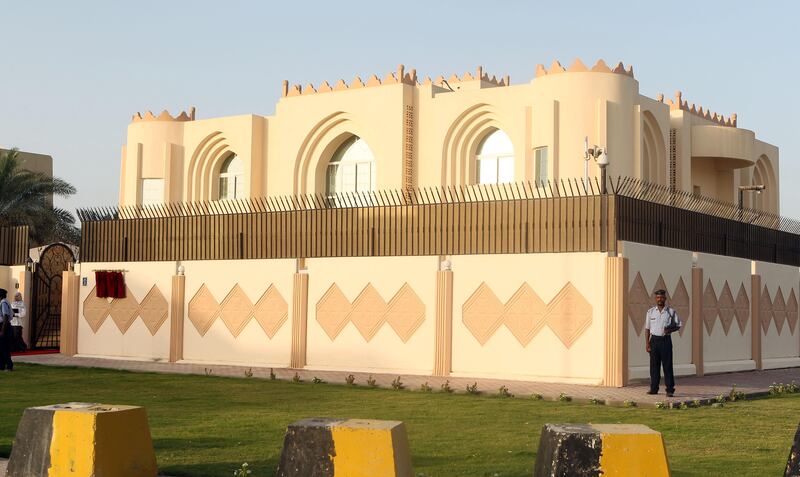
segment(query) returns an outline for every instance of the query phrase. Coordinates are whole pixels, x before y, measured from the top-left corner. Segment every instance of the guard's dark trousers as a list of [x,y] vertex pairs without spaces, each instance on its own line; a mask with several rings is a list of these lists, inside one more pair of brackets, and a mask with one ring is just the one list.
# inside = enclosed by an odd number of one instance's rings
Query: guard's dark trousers
[[[12,341],[4,337],[0,337],[0,371],[5,370],[13,371],[13,363],[11,357],[11,353]],[[10,332],[10,326],[9,328],[9,334]]]
[[660,369],[663,365],[666,389],[666,393],[673,393],[675,389],[675,383],[673,371],[673,353],[671,335],[663,336],[650,336],[650,390],[657,393],[660,385]]

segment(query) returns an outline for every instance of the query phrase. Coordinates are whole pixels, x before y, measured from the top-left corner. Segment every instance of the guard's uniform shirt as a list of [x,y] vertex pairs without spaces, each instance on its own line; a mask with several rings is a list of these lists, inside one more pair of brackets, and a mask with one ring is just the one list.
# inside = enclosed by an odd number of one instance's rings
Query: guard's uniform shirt
[[656,305],[648,310],[646,315],[645,328],[651,331],[650,332],[651,336],[665,336],[665,332],[664,329],[669,325],[671,320],[680,328],[682,324],[676,312],[673,308],[666,306],[660,311]]

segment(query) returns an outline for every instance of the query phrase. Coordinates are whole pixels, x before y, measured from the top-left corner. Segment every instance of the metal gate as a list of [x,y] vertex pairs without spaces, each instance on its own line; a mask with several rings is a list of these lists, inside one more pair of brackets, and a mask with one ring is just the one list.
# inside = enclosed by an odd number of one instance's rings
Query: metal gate
[[68,270],[75,259],[71,250],[63,244],[51,244],[41,254],[33,275],[32,300],[32,308],[30,318],[30,347],[35,349],[59,348],[60,342],[62,283],[62,272]]

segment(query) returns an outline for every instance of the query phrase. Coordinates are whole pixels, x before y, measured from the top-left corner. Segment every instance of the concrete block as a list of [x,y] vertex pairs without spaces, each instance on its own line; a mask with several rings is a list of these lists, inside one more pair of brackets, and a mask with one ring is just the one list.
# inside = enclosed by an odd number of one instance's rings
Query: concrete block
[[798,425],[797,431],[794,437],[793,443],[790,451],[784,475],[784,477],[800,477],[800,425]]
[[84,403],[68,403],[26,409],[18,426],[7,470],[6,477],[155,477],[158,471],[145,409],[141,407]]
[[398,421],[316,418],[310,418],[290,424],[286,431],[277,477],[412,477],[412,471],[408,441],[404,424]]
[[597,424],[546,424],[543,428],[534,470],[534,477],[582,477],[639,476],[644,477],[669,476],[669,469],[665,450],[661,434],[643,425]]

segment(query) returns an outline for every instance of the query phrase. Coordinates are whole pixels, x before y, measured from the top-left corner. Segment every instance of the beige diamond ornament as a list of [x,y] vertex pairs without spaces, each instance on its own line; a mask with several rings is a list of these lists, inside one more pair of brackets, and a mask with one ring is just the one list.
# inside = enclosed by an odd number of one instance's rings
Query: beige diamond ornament
[[570,348],[574,343],[592,323],[593,310],[591,305],[570,281],[569,281],[547,307],[546,318],[547,324],[564,344],[566,348]]
[[502,321],[523,347],[527,346],[533,338],[541,329],[545,324],[545,317],[546,305],[543,301],[532,289],[527,283],[524,283],[505,305]]
[[481,345],[485,345],[488,340],[496,331],[502,323],[502,317],[504,310],[504,306],[485,282],[483,282],[462,306],[462,320],[465,326]]
[[703,319],[706,329],[708,335],[711,335],[718,313],[718,306],[716,294],[712,282],[708,280],[703,296],[703,305],[702,307]]
[[348,322],[348,318],[351,308],[351,304],[334,282],[318,302],[316,308],[316,319],[329,338],[333,341],[338,335]]
[[407,282],[401,288],[390,301],[388,305],[388,309],[385,315],[386,320],[398,336],[405,344],[425,320],[425,305]]
[[270,339],[272,339],[285,322],[288,320],[288,304],[279,292],[274,285],[270,285],[256,304],[254,308],[253,314],[256,320]]
[[220,316],[223,322],[234,337],[238,337],[253,315],[253,305],[249,298],[237,283],[224,299],[220,307]]
[[780,335],[786,320],[786,305],[783,294],[782,289],[780,286],[773,302],[773,318],[775,322],[778,334]]
[[628,295],[627,313],[637,335],[641,335],[642,330],[644,326],[647,311],[652,307],[651,301],[645,285],[640,273],[637,273]]
[[193,324],[200,335],[204,336],[211,326],[218,315],[220,306],[206,285],[204,283],[198,290],[188,304],[188,318]]
[[126,285],[126,294],[125,298],[116,298],[112,299],[111,306],[109,313],[115,323],[122,334],[125,334],[138,315],[139,308],[139,304],[135,297]]
[[168,317],[169,304],[164,296],[156,285],[154,285],[143,300],[140,306],[139,313],[145,325],[153,337]]
[[734,314],[741,333],[741,335],[745,333],[746,326],[750,316],[750,307],[751,305],[744,284],[741,284],[734,304]]
[[682,277],[680,277],[677,284],[674,292],[670,300],[670,304],[675,310],[682,323],[679,333],[681,336],[687,328],[691,313],[690,298]]
[[111,305],[107,298],[100,298],[96,296],[96,287],[94,287],[84,301],[83,306],[83,315],[85,319],[94,333],[98,331],[107,317],[111,307]]
[[660,273],[659,275],[651,293],[651,296],[654,295],[657,290],[665,290],[667,294],[666,298],[669,300],[672,298],[663,277]]
[[364,339],[368,342],[373,338],[385,321],[385,315],[387,308],[386,303],[371,283],[368,283],[353,303],[349,319],[355,326]]
[[790,331],[793,335],[798,321],[798,302],[795,294],[795,290],[792,288],[789,298],[787,302],[787,322],[790,328]]
[[773,318],[772,307],[772,302],[769,291],[766,285],[763,288],[762,293],[760,298],[759,309],[761,326],[764,333],[766,334],[769,328],[770,323]]
[[734,319],[735,305],[731,290],[727,281],[725,281],[722,291],[718,300],[718,314],[723,327],[723,330],[726,336],[727,336]]

